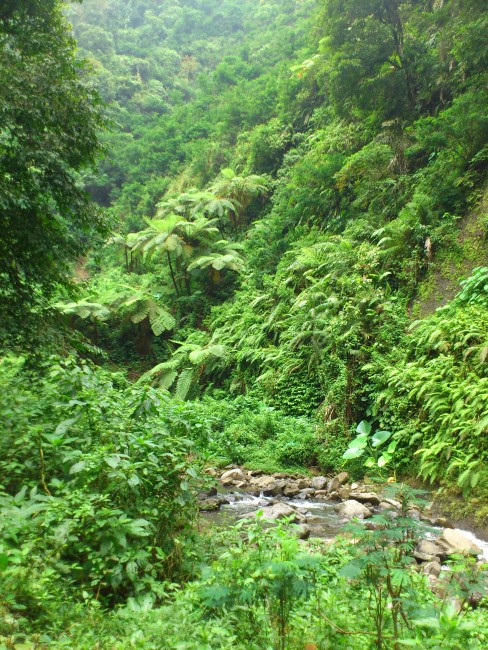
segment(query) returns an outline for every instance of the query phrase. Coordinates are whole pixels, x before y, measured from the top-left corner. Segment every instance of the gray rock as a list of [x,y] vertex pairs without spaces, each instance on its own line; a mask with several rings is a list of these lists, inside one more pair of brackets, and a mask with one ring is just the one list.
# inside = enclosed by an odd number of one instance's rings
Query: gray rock
[[348,500],[350,498],[351,488],[348,486],[341,486],[338,491],[338,494],[340,498],[344,500]]
[[299,524],[298,527],[297,531],[297,535],[299,539],[304,540],[309,538],[311,533],[311,528],[306,524]]
[[221,505],[228,503],[227,499],[220,497],[210,498],[204,500],[200,502],[198,506],[200,511],[206,512],[213,511],[220,509]]
[[370,492],[355,492],[351,491],[350,495],[350,499],[353,499],[362,503],[368,502],[374,505],[379,505],[381,501],[380,497],[376,493]]
[[327,489],[328,481],[329,480],[325,477],[321,476],[317,477],[314,477],[311,482],[311,486],[316,490],[323,490]]
[[315,489],[313,488],[305,488],[307,489],[303,489],[300,491],[300,495],[303,495],[303,498],[305,498],[313,496],[315,493]]
[[422,568],[422,572],[426,575],[431,575],[435,577],[439,576],[442,569],[441,565],[436,559],[425,564]]
[[436,559],[434,555],[420,552],[416,550],[413,553],[413,557],[419,561],[422,562],[430,562]]
[[310,480],[309,480],[303,478],[299,479],[298,479],[296,484],[300,490],[305,489],[310,487]]
[[349,474],[346,472],[341,472],[335,477],[339,482],[340,485],[344,485],[347,481],[349,478]]
[[444,550],[447,555],[454,554],[463,554],[476,556],[481,554],[481,549],[475,544],[465,535],[460,531],[452,529],[445,529],[440,537],[437,541],[437,544]]
[[293,497],[299,494],[300,493],[300,489],[296,483],[288,483],[283,490],[283,495],[287,497]]
[[421,553],[426,554],[433,556],[439,556],[439,557],[443,555],[443,549],[439,545],[434,542],[427,540],[422,539],[417,543],[416,550]]
[[286,480],[282,479],[278,479],[266,489],[263,489],[263,493],[266,495],[270,495],[275,496],[282,495],[284,491],[288,484]]
[[[303,517],[292,507],[282,502],[277,502],[276,504],[262,509],[262,519],[266,521],[275,521],[287,517],[291,517],[291,522],[294,523],[303,521]],[[243,514],[240,518],[256,517],[256,512]]]
[[343,517],[347,519],[357,518],[362,519],[371,517],[372,515],[371,511],[367,507],[355,500],[351,499],[339,504],[335,506],[335,510]]
[[383,500],[382,501],[393,507],[397,509],[401,509],[402,507],[402,505],[400,501],[394,499],[388,498],[383,498]]
[[224,472],[221,476],[221,480],[223,485],[227,485],[232,484],[233,481],[246,481],[246,476],[243,471],[239,468],[234,468]]
[[210,497],[216,496],[217,494],[217,489],[214,487],[212,487],[199,493],[198,498],[200,499],[204,499]]
[[315,497],[327,497],[329,493],[328,492],[327,490],[316,490],[315,493]]
[[276,479],[273,476],[263,475],[258,477],[252,477],[250,481],[251,486],[256,488],[256,489],[264,491],[268,489],[275,483]]

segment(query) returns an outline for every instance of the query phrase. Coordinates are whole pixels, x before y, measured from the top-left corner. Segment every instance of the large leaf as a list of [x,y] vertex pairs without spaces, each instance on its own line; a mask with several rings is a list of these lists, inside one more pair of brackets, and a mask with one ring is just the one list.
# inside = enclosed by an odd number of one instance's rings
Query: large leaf
[[359,424],[356,429],[356,433],[363,434],[367,436],[371,433],[371,425],[368,421],[364,420],[359,423]]
[[381,445],[385,442],[392,436],[392,432],[388,431],[378,431],[376,432],[375,432],[372,438],[372,445],[373,447],[377,447]]
[[364,447],[350,447],[343,455],[342,457],[347,460],[350,459],[354,459],[360,457],[364,452]]

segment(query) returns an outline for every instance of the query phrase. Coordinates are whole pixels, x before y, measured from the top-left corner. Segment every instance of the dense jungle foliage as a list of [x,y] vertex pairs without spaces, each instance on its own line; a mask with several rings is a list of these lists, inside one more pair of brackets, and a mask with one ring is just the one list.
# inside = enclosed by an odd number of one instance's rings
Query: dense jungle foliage
[[[355,524],[350,532],[358,542],[303,547],[286,526],[239,525],[229,531],[201,530],[194,495],[211,484],[205,468],[233,463],[268,472],[336,472],[420,480],[463,498],[463,510],[483,523],[488,513],[488,8],[479,0],[86,0],[65,5],[57,0],[3,0],[0,7],[0,349],[0,468],[0,648],[166,648],[171,649],[482,648],[488,646],[487,606],[471,609],[468,597],[480,580],[478,564],[463,562],[449,592],[434,596],[424,576],[410,569],[415,523],[407,513],[410,491],[401,488],[402,515],[370,532]],[[374,431],[388,432],[388,448],[377,454]],[[453,594],[462,600],[460,613],[450,602]]]

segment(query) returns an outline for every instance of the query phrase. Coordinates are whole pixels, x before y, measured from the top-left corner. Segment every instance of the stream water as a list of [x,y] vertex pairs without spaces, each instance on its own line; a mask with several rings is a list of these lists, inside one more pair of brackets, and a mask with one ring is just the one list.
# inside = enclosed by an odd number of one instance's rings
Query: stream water
[[[295,507],[299,513],[306,517],[306,523],[310,528],[312,537],[331,539],[339,534],[344,524],[343,520],[336,512],[334,507],[338,502],[332,501],[279,497],[254,496],[242,490],[235,489],[231,491],[220,489],[218,495],[227,499],[228,503],[221,506],[221,510],[205,513],[205,519],[219,526],[225,527],[234,524],[241,515],[253,512],[277,502],[281,501]],[[472,533],[461,529],[455,529],[461,532],[478,546],[482,551],[480,558],[488,562],[488,541],[481,540]],[[425,525],[425,539],[434,539],[441,534],[443,529]]]

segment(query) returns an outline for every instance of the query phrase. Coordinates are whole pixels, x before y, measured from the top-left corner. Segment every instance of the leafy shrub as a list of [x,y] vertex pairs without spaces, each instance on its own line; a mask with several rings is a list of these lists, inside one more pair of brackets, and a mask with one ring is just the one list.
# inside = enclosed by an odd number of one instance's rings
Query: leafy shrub
[[[4,485],[0,498],[2,551],[12,564],[26,567],[30,556],[43,560],[59,577],[63,576],[106,601],[112,602],[132,594],[158,592],[158,581],[176,572],[180,564],[182,535],[193,517],[193,498],[191,485],[198,476],[190,461],[193,444],[188,438],[173,434],[169,417],[165,425],[161,423],[169,398],[164,392],[130,387],[121,376],[69,360],[60,362],[53,360],[41,377],[30,377],[20,368],[2,374],[2,395],[0,410],[4,418],[0,464]],[[29,555],[22,555],[20,549],[29,549]]]

